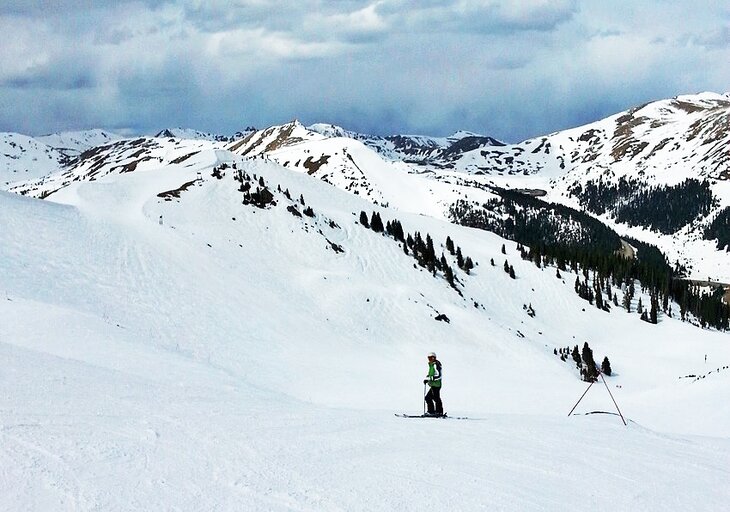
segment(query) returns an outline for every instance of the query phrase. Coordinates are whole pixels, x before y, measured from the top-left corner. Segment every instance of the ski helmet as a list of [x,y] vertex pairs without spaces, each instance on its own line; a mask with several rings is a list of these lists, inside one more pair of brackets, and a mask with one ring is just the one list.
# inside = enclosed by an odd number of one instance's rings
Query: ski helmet
[[435,352],[429,352],[427,356],[428,357],[433,357],[435,360],[436,356]]

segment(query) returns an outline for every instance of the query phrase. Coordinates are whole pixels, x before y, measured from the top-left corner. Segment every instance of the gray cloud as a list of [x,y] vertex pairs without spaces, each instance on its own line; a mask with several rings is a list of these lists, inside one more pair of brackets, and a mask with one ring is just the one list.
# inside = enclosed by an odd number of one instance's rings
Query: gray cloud
[[173,124],[230,133],[250,124],[262,126],[299,118],[304,122],[332,122],[354,129],[384,134],[399,132],[445,134],[462,128],[483,132],[507,140],[516,140],[587,122],[645,101],[703,90],[728,90],[730,70],[717,62],[728,62],[728,13],[710,1],[697,3],[690,12],[682,1],[616,1],[608,5],[597,0],[527,0],[517,3],[504,0],[350,0],[342,1],[186,0],[162,2],[76,1],[54,3],[6,1],[0,7],[0,31],[6,38],[0,49],[0,129],[36,133],[101,126],[150,132]]

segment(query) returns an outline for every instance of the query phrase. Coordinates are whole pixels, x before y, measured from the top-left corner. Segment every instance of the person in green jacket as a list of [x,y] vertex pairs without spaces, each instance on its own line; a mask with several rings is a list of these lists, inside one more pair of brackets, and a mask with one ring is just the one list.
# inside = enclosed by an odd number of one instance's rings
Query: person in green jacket
[[443,407],[440,394],[442,383],[442,364],[437,360],[435,352],[428,353],[428,370],[427,377],[424,381],[424,384],[428,384],[429,390],[425,396],[427,408],[427,414],[435,416],[443,416]]

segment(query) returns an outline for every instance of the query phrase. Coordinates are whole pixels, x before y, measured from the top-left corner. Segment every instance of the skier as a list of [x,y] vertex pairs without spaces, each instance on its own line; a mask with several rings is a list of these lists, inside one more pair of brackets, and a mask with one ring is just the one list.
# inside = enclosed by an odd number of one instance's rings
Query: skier
[[437,360],[435,352],[428,353],[428,370],[427,377],[424,381],[424,384],[428,384],[429,390],[425,397],[427,408],[427,415],[434,416],[443,416],[443,408],[440,396],[442,381],[442,364]]

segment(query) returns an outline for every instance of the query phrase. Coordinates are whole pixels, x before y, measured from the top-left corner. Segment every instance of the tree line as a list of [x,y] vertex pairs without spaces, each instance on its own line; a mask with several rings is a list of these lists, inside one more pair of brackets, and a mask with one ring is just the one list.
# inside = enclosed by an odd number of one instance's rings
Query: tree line
[[[538,266],[553,265],[560,271],[569,268],[576,274],[581,269],[586,277],[575,291],[587,299],[596,300],[596,284],[604,283],[600,290],[606,290],[605,283],[609,281],[627,291],[637,280],[658,310],[653,312],[651,306],[642,318],[654,324],[659,310],[671,315],[670,299],[679,304],[681,318],[687,321],[692,314],[702,326],[725,330],[730,328],[730,306],[723,301],[721,289],[706,293],[698,286],[683,280],[685,269],[679,265],[671,266],[662,252],[655,246],[631,239],[624,239],[639,251],[636,258],[625,257],[621,252],[622,240],[616,232],[589,215],[566,206],[546,202],[534,197],[496,187],[492,190],[500,196],[483,204],[459,200],[450,209],[451,220],[463,225],[487,230],[525,246],[523,257],[535,261]],[[606,309],[602,293],[598,307]],[[593,271],[593,277],[589,285],[587,274]]]
[[[414,258],[419,266],[425,268],[435,276],[440,272],[451,287],[461,294],[457,286],[458,279],[453,268],[443,252],[438,258],[432,237],[426,232],[425,239],[419,231],[412,234],[405,232],[400,221],[396,219],[386,221],[384,226],[380,213],[373,211],[369,217],[365,211],[361,211],[359,221],[361,225],[377,233],[381,233],[401,243],[404,253]],[[464,256],[460,247],[456,246],[451,238],[447,236],[445,246],[448,253],[455,258],[457,267],[468,275],[474,267],[475,263],[470,256]]]
[[607,183],[600,179],[596,182],[592,180],[583,185],[577,184],[569,190],[570,195],[577,198],[585,209],[597,214],[609,214],[618,222],[633,226],[642,226],[666,234],[675,233],[699,217],[708,215],[715,202],[709,182],[690,178],[674,186],[649,186],[637,180],[620,177],[617,183]]
[[708,240],[717,239],[717,249],[730,251],[730,207],[727,207],[720,211],[706,229],[704,233],[704,238]]

